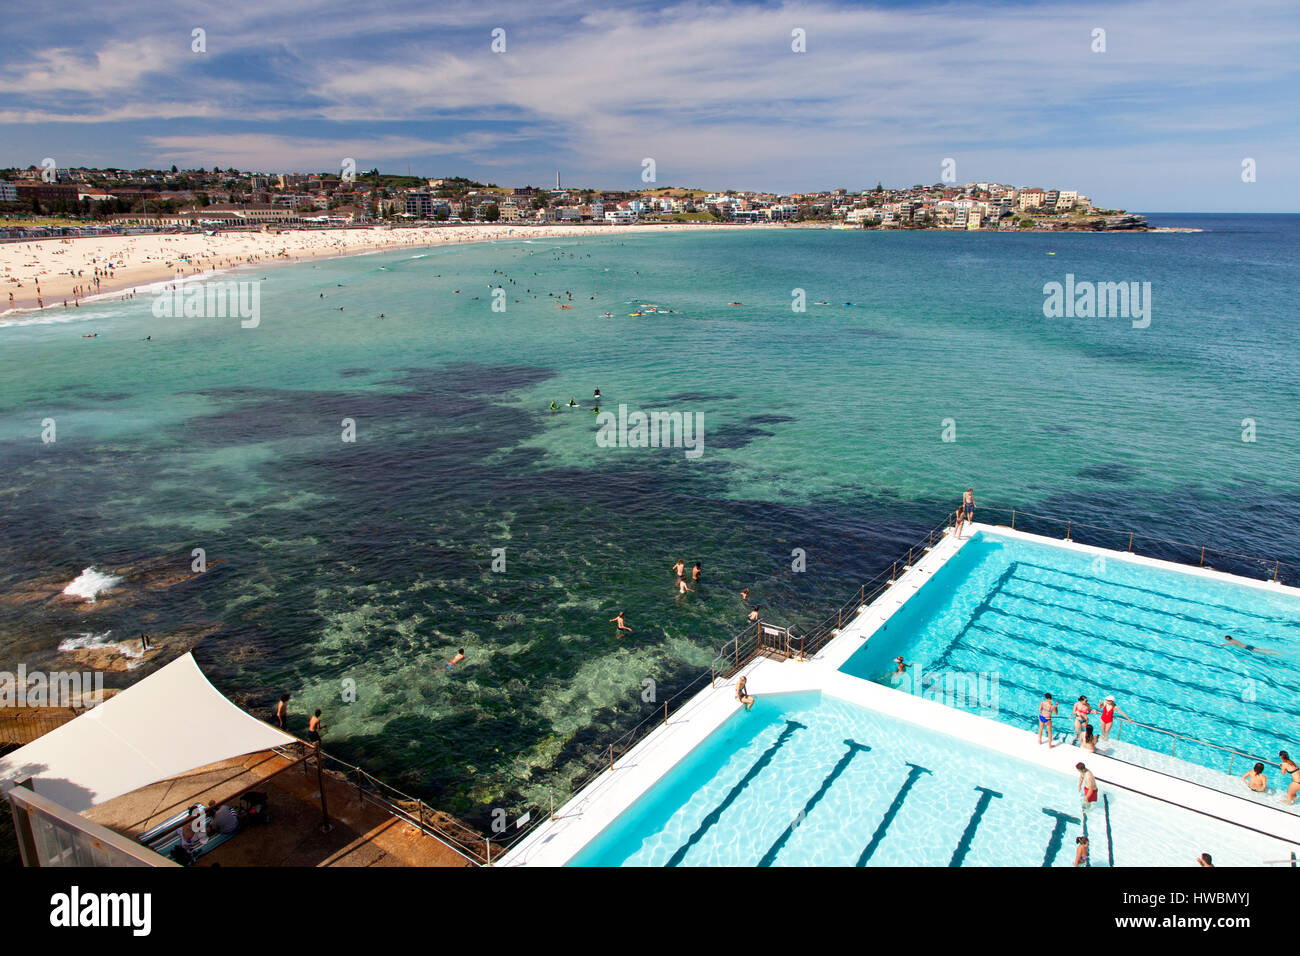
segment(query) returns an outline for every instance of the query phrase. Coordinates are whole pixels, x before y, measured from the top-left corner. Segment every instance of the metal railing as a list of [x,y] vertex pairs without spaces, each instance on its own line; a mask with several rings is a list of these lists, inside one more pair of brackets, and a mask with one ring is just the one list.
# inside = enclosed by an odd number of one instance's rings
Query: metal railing
[[[321,771],[354,788],[359,802],[372,804],[422,831],[475,865],[486,865],[492,860],[488,841],[469,826],[429,806],[422,800],[404,793],[367,773],[364,769],[341,760],[306,742],[299,742],[272,749],[284,758],[301,762],[305,773],[317,760]],[[454,821],[454,828],[445,821]]]
[[[1235,758],[1239,757],[1253,765],[1259,763],[1281,769],[1280,763],[1256,756],[1219,744],[1151,725],[1140,723],[1129,718],[1117,717],[1114,737],[1118,740],[1122,739],[1122,726],[1129,725],[1170,738],[1170,757],[1176,757],[1178,741],[1185,741],[1185,746],[1200,746],[1229,755],[1227,774],[1233,774]],[[1145,746],[1143,743],[1134,746]]]
[[[981,505],[976,510],[976,519],[990,523],[983,513],[992,512],[1006,515],[1011,529],[1039,533],[1035,528],[1045,523],[1057,532],[1064,529],[1064,540],[1079,541],[1081,532],[1090,540],[1079,542],[1179,563],[1221,570],[1228,568],[1207,564],[1207,560],[1225,559],[1233,568],[1232,573],[1300,587],[1300,564],[1292,562],[1176,540],[1126,529],[1120,529],[1058,516],[1039,514],[1014,507]],[[1289,581],[1282,581],[1284,573]]]

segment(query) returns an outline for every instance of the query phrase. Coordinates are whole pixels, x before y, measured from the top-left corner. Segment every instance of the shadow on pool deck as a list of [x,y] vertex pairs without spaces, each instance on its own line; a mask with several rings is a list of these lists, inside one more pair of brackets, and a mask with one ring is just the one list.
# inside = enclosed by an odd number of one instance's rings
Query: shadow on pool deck
[[318,780],[314,766],[294,766],[292,761],[274,752],[260,752],[222,761],[133,791],[86,811],[84,815],[132,839],[178,812],[200,801],[213,810],[223,802],[234,803],[242,792],[251,788],[268,793],[269,823],[242,828],[233,838],[201,857],[196,865],[287,867],[346,866],[470,866],[469,861],[434,838],[372,804],[361,802],[354,787],[327,772],[323,778],[331,830],[323,832]]

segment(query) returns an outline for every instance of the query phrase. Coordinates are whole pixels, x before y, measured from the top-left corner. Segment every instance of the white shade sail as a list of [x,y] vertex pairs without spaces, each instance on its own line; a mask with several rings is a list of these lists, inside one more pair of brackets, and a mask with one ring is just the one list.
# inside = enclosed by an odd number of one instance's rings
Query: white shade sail
[[139,788],[218,761],[291,743],[295,738],[254,717],[230,702],[210,684],[189,652],[97,706],[0,760],[0,786],[31,777],[34,791],[77,813]]

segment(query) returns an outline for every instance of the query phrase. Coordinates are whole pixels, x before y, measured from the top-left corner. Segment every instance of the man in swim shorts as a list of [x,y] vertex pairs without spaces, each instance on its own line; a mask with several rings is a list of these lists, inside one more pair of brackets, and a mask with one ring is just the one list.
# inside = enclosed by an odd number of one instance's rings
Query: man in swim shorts
[[1078,788],[1082,795],[1082,802],[1081,811],[1086,815],[1090,804],[1096,803],[1098,796],[1098,790],[1095,778],[1092,772],[1087,768],[1083,762],[1078,762],[1076,768],[1080,774],[1079,784]]

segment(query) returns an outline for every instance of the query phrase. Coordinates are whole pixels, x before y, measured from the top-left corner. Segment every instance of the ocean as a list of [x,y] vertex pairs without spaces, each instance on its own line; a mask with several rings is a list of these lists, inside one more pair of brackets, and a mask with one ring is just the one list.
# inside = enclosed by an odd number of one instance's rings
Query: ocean
[[[818,230],[736,230],[490,243],[242,269],[219,278],[260,283],[260,324],[244,329],[237,318],[156,318],[148,294],[0,327],[0,663],[77,670],[67,650],[127,644],[107,684],[123,687],[190,648],[217,687],[261,717],[291,691],[296,731],[321,707],[328,750],[404,790],[474,822],[564,793],[607,743],[699,674],[746,621],[745,586],[767,621],[810,627],[917,542],[973,487],[983,520],[1007,522],[1003,509],[1073,519],[1075,539],[1124,548],[1129,530],[1190,545],[1140,541],[1139,551],[1193,561],[1204,544],[1216,566],[1300,584],[1300,476],[1300,368],[1294,292],[1300,285],[1300,215],[1150,215],[1151,223],[1205,231],[1152,234],[1008,234]],[[704,428],[698,458],[679,447],[608,447],[591,397],[599,387],[602,411],[677,411]],[[1045,283],[1150,283],[1149,319],[1044,315]],[[680,557],[704,572],[693,593],[679,595],[670,566]],[[57,594],[74,581],[97,601],[75,603]],[[158,650],[142,658],[130,640],[145,631]],[[610,619],[621,609],[632,631],[619,638]]]

